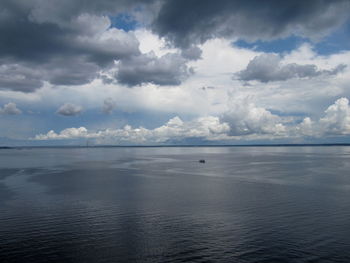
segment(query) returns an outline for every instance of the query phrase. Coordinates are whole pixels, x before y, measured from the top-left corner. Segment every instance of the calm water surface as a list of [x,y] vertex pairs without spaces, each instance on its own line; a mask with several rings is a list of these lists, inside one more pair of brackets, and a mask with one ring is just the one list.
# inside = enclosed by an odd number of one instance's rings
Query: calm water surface
[[[0,262],[88,262],[344,262],[350,262],[350,147],[198,147],[180,148],[60,148],[16,149],[0,150]],[[206,164],[199,163],[198,159],[206,159]]]

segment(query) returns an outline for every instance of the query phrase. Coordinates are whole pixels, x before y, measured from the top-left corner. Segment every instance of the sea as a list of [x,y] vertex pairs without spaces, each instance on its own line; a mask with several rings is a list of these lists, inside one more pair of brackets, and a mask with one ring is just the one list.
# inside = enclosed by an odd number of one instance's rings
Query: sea
[[25,263],[58,262],[62,263],[119,262],[313,262],[350,262],[350,147],[344,146],[237,146],[233,147],[93,147],[17,148],[0,150],[0,263]]

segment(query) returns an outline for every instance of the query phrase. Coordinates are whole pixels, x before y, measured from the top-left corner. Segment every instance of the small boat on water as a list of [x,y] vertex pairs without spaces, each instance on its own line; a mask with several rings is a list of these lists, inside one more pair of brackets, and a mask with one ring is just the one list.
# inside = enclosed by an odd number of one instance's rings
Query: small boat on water
[[207,162],[203,159],[200,159],[199,162],[200,163],[204,163]]

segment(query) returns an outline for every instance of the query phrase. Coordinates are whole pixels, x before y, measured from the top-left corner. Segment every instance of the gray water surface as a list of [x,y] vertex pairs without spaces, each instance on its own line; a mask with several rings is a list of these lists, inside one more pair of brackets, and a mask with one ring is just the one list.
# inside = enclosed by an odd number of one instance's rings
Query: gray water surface
[[[56,148],[0,149],[0,262],[212,262],[350,262],[350,147],[335,146],[331,147],[227,147],[91,148]],[[198,159],[206,159],[206,164],[199,163]]]

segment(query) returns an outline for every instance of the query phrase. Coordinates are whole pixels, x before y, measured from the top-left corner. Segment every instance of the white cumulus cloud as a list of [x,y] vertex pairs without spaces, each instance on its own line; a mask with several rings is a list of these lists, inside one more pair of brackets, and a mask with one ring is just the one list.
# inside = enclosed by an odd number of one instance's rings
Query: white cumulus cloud
[[325,136],[335,136],[350,135],[350,110],[349,101],[346,97],[342,97],[337,100],[325,110],[324,114],[325,115],[318,120],[313,120],[309,117],[304,118],[304,119],[296,128],[297,132],[301,135],[318,137]]
[[221,119],[225,122],[229,124],[230,128],[229,135],[232,136],[237,136],[257,134],[274,134],[276,135],[285,133],[286,128],[281,121],[283,120],[278,116],[273,114],[269,111],[261,107],[257,107],[254,103],[250,102],[246,99],[241,100],[237,100],[232,99],[229,105],[229,110],[224,113]]
[[40,134],[34,137],[35,140],[48,140],[71,139],[87,139],[91,138],[116,143],[120,142],[143,143],[158,143],[165,142],[169,140],[180,140],[186,138],[202,138],[208,140],[213,140],[220,139],[222,135],[229,131],[229,127],[227,123],[221,123],[218,117],[209,116],[199,118],[192,121],[184,122],[178,117],[173,118],[163,125],[154,129],[147,129],[143,127],[133,128],[127,124],[124,128],[118,129],[108,129],[97,131],[88,131],[85,127],[65,129],[58,133],[57,133],[52,130],[45,134]]

